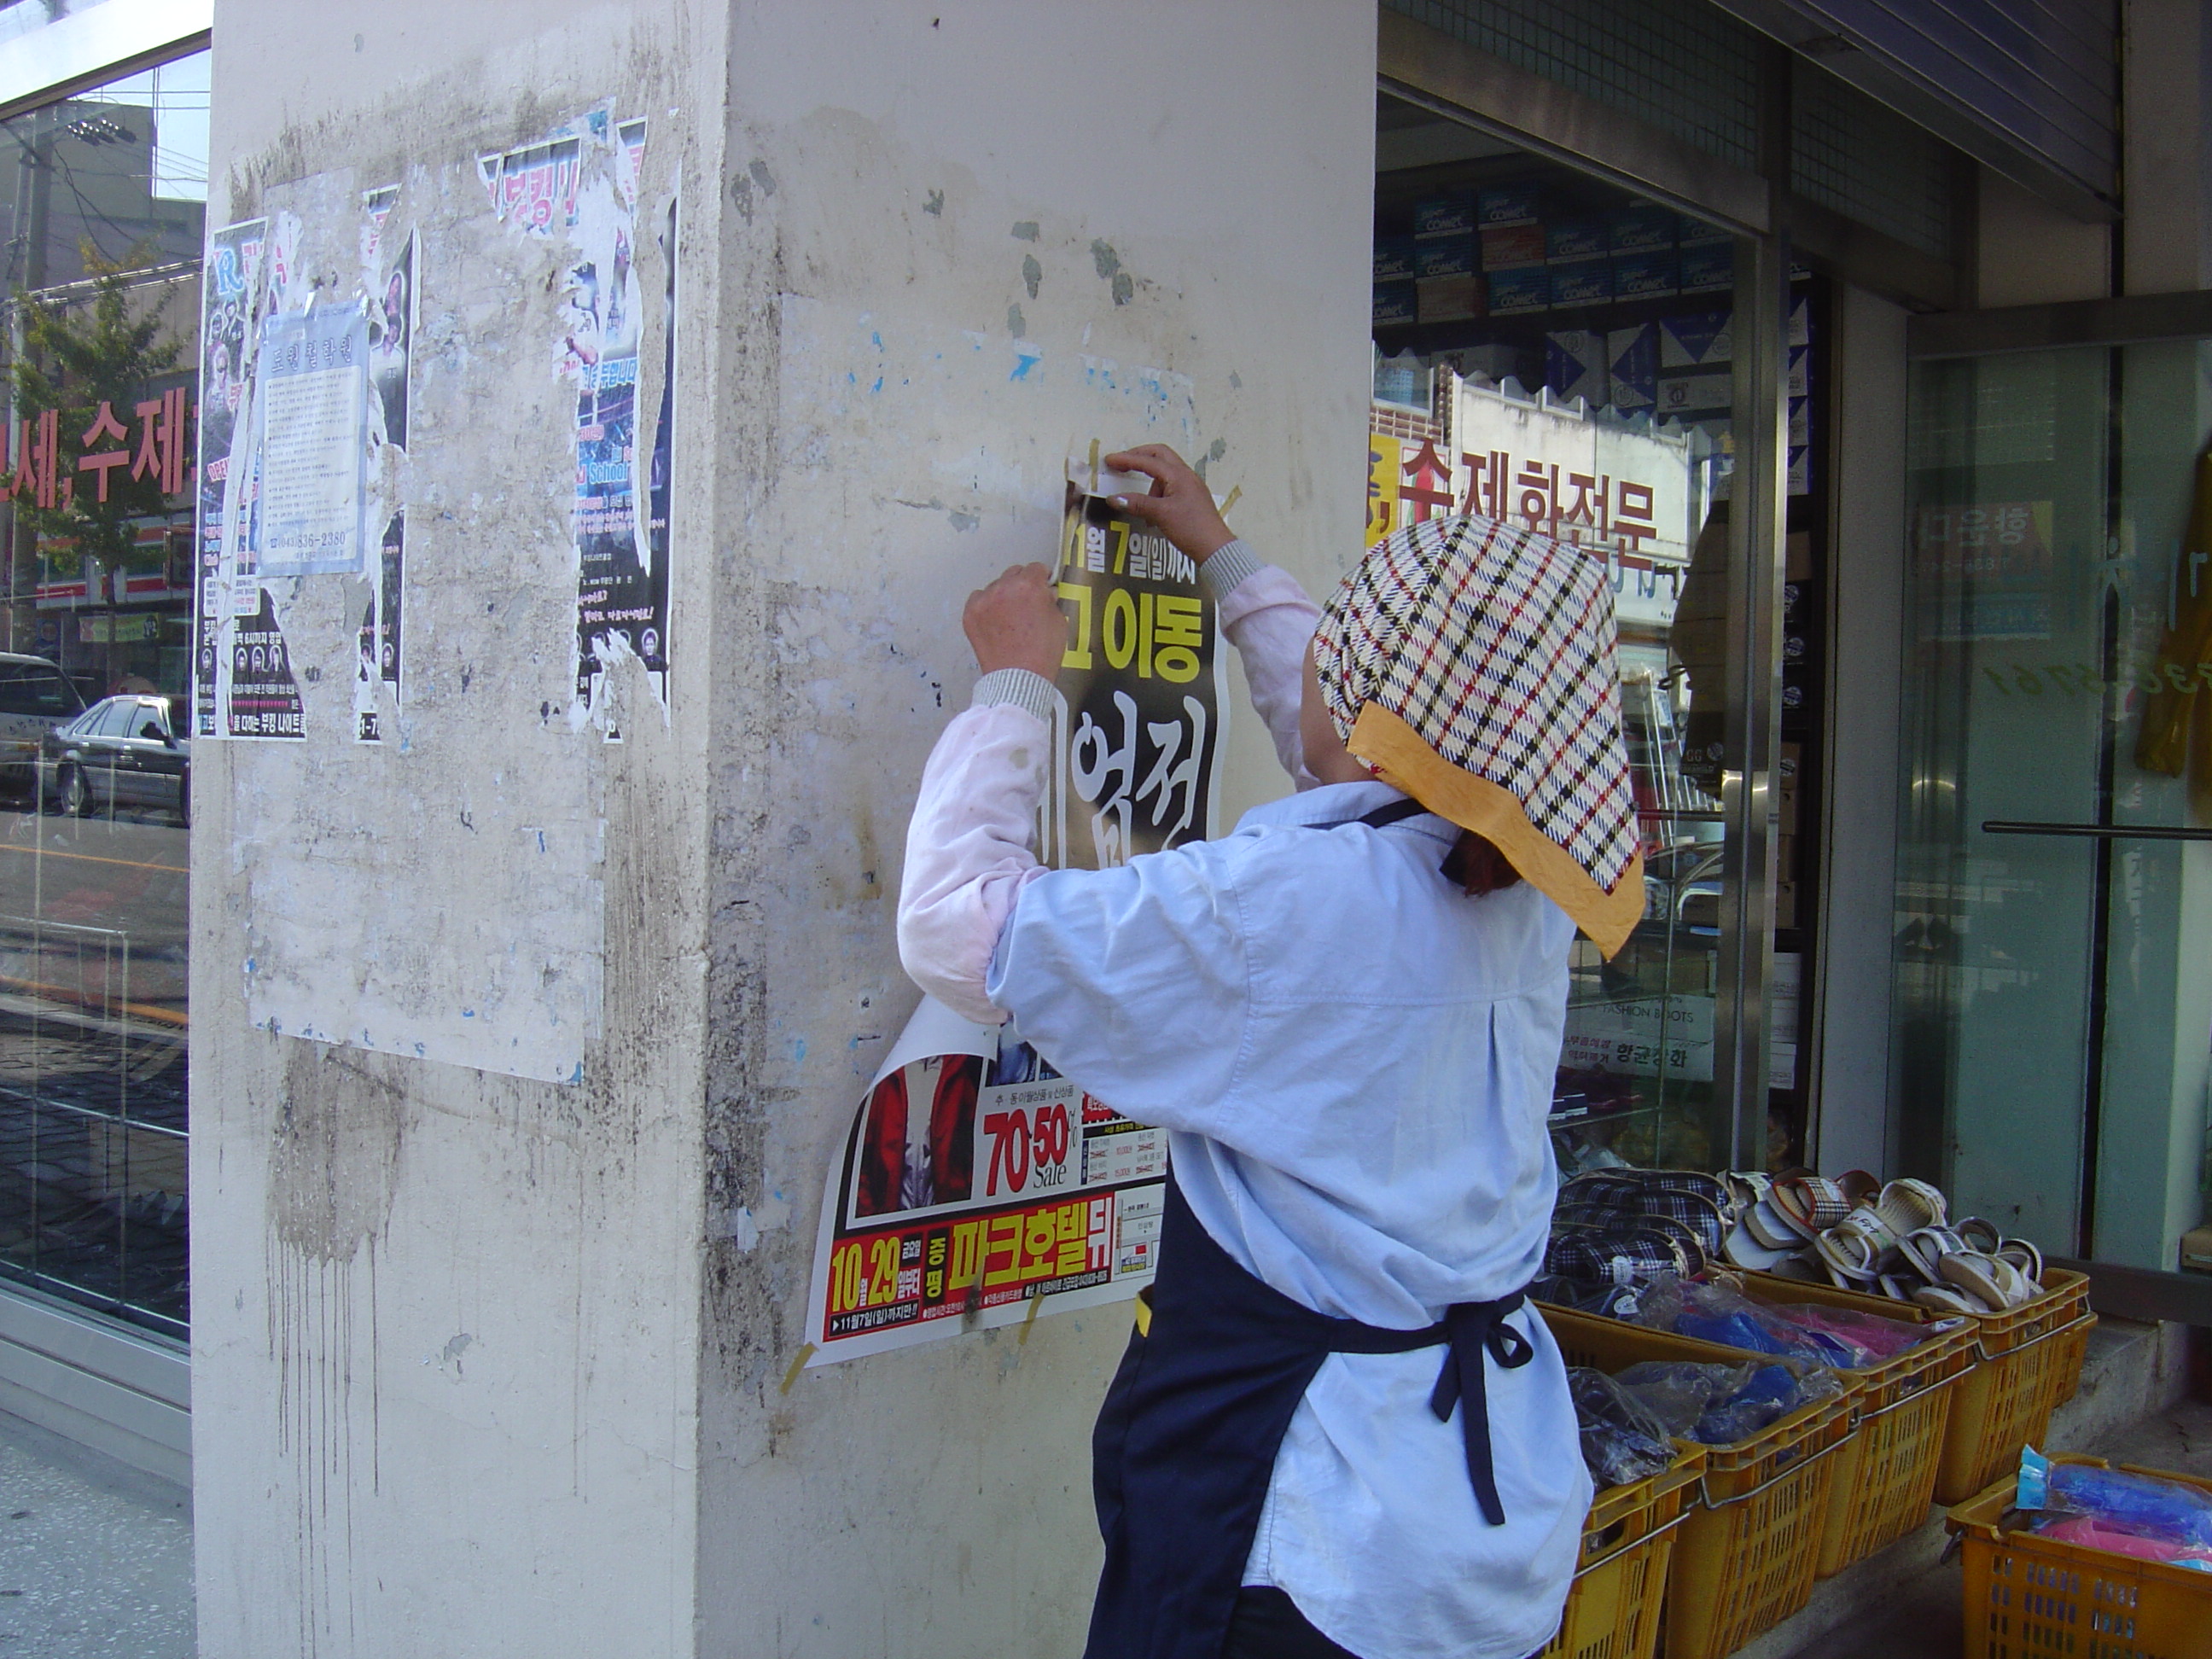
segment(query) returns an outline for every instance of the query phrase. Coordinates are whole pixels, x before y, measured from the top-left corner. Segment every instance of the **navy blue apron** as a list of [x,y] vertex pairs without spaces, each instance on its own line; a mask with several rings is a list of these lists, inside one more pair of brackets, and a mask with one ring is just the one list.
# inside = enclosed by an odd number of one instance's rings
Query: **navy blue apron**
[[1271,1288],[1236,1263],[1197,1223],[1170,1174],[1148,1327],[1133,1334],[1093,1431],[1094,1490],[1106,1552],[1085,1659],[1219,1659],[1282,1437],[1314,1375],[1330,1352],[1391,1353],[1441,1346],[1446,1351],[1430,1406],[1441,1421],[1460,1407],[1468,1471],[1484,1516],[1493,1526],[1504,1521],[1492,1473],[1485,1374],[1486,1355],[1514,1370],[1534,1357],[1531,1343],[1503,1321],[1523,1303],[1520,1291],[1497,1301],[1455,1304],[1440,1323],[1413,1330],[1389,1329],[1316,1313]]

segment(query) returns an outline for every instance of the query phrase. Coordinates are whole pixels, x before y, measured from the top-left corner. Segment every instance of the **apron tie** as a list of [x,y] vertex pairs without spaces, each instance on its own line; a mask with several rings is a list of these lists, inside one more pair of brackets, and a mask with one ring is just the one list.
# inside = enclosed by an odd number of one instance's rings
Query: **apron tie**
[[1523,1334],[1504,1322],[1523,1304],[1523,1296],[1518,1292],[1498,1301],[1453,1304],[1441,1323],[1445,1333],[1445,1354],[1429,1405],[1439,1421],[1448,1421],[1455,1405],[1462,1407],[1462,1428],[1468,1472],[1485,1520],[1492,1526],[1504,1525],[1505,1517],[1495,1480],[1487,1398],[1485,1357],[1494,1358],[1502,1370],[1516,1370],[1533,1360],[1535,1348]]

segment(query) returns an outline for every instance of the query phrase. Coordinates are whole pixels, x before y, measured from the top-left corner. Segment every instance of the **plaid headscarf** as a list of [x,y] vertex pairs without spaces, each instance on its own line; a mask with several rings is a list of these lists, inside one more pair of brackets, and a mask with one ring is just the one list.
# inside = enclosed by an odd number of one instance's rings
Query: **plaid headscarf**
[[1493,843],[1522,877],[1557,902],[1609,957],[1621,947],[1644,912],[1642,867],[1620,708],[1612,592],[1604,562],[1573,547],[1485,518],[1468,516],[1419,522],[1376,544],[1327,605],[1313,647],[1322,690],[1338,730],[1353,755],[1427,808]]

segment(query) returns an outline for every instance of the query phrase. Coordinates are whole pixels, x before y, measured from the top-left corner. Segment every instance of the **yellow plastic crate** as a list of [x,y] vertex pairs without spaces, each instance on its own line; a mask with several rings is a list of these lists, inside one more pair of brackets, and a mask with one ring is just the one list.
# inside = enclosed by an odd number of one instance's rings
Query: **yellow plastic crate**
[[2051,1364],[2054,1407],[2067,1403],[2076,1395],[2085,1361],[2088,1336],[2097,1322],[2094,1316],[2087,1316],[2085,1297],[2081,1313],[2061,1327],[2053,1338],[2057,1346]]
[[1652,1659],[1657,1644],[1662,1603],[1676,1532],[1695,1495],[1694,1487],[1705,1460],[1705,1448],[1684,1442],[1672,1467],[1644,1480],[1607,1489],[1596,1496],[1585,1526],[1578,1565],[1564,1610],[1560,1629],[1538,1659]]
[[[2130,1558],[2006,1528],[2001,1523],[2014,1497],[2014,1476],[2008,1475],[1948,1513],[1946,1526],[1961,1540],[1964,1573],[1962,1602],[1966,1659],[2051,1659],[2051,1656],[2077,1655],[2082,1659],[2212,1659],[2212,1575],[2162,1563]],[[2176,1480],[2212,1492],[2212,1480],[2124,1464],[2128,1471]],[[2052,1462],[2111,1466],[2094,1457],[2060,1455]]]
[[[1858,1384],[1849,1372],[1839,1372],[1843,1393],[1792,1412],[1759,1432],[1730,1446],[1709,1447],[1698,1503],[1680,1522],[1668,1571],[1663,1638],[1665,1659],[1721,1659],[1802,1607],[1809,1596],[1835,1469],[1834,1450],[1850,1439]],[[1741,1364],[1742,1351],[1545,1304],[1540,1309],[1568,1363],[1613,1372],[1642,1360]]]
[[1980,1350],[1984,1358],[1993,1358],[2037,1340],[2060,1328],[2074,1324],[2088,1313],[2088,1280],[2083,1273],[2051,1267],[2042,1275],[2043,1292],[2019,1307],[1999,1313],[1975,1315]]
[[1856,1435],[1838,1453],[1815,1576],[1828,1577],[1911,1531],[1928,1518],[1958,1381],[1977,1359],[1973,1324],[1958,1316],[1942,1316],[1913,1304],[1753,1272],[1741,1276],[1747,1296],[1767,1303],[1808,1303],[1862,1312],[1910,1324],[1948,1324],[1950,1328],[1884,1361],[1851,1373],[1863,1381],[1855,1413]]
[[2038,1334],[1991,1355],[1984,1346],[1979,1362],[1966,1371],[1957,1384],[1938,1468],[1934,1497],[1939,1504],[1963,1504],[2015,1465],[2021,1446],[2043,1439],[2057,1404],[2071,1396],[2078,1384],[2087,1334],[2097,1322],[2094,1314],[2082,1313],[2068,1323],[2048,1325]]

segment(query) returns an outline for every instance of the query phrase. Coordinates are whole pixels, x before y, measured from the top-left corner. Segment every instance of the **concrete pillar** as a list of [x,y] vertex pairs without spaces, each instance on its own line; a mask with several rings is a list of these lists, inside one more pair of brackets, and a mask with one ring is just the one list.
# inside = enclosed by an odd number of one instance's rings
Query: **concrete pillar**
[[1975,171],[1976,233],[1972,273],[1972,306],[1987,308],[2105,297],[2112,292],[2112,226],[2075,219],[1993,170],[1977,165]]
[[2166,293],[2200,289],[2212,280],[2212,22],[2197,0],[2124,0],[2122,10],[2124,229],[2122,247],[2122,293]]
[[[1357,550],[1363,501],[1375,14],[1365,3],[870,3],[319,7],[223,0],[216,13],[211,223],[292,216],[298,275],[342,302],[361,280],[365,191],[402,186],[381,238],[419,238],[405,505],[405,678],[377,744],[359,743],[353,679],[363,584],[330,575],[274,584],[307,736],[200,744],[194,877],[194,1417],[201,1649],[231,1659],[386,1655],[1046,1656],[1075,1651],[1095,1568],[1086,1430],[1127,1324],[1119,1308],[794,1374],[822,1177],[865,1081],[913,1004],[891,939],[903,828],[922,757],[972,682],[957,600],[1008,562],[1049,556],[1068,450],[1155,439],[1204,456],[1249,539],[1318,585]],[[574,248],[501,218],[478,165],[601,110],[647,122],[629,250],[641,299],[639,443],[660,402],[665,209],[679,197],[666,708],[639,662],[614,663],[590,707],[574,703],[576,392],[556,366],[574,329]],[[1282,787],[1249,717],[1234,733],[1231,810]]]

